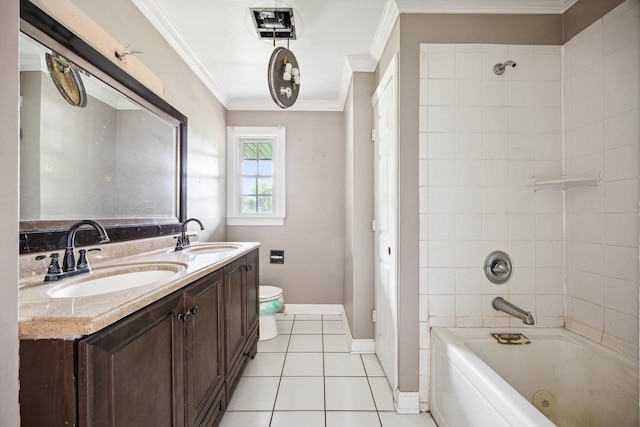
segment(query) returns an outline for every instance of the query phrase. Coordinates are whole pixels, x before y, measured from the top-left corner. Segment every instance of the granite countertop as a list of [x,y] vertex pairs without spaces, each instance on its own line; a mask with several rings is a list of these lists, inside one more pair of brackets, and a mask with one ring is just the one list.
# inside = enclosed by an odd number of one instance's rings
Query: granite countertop
[[[48,295],[48,291],[86,280],[87,275],[82,275],[55,282],[43,282],[43,275],[27,277],[20,280],[19,297],[19,334],[21,339],[43,339],[50,338],[71,339],[92,334],[224,266],[259,247],[260,243],[252,242],[219,243],[225,245],[236,245],[237,249],[225,252],[211,253],[207,251],[175,252],[172,247],[115,259],[93,268],[91,275],[105,275],[135,266],[140,269],[159,264],[164,265],[176,272],[172,277],[137,287],[91,296],[68,298],[54,298]],[[208,245],[204,243],[193,245],[194,249]]]

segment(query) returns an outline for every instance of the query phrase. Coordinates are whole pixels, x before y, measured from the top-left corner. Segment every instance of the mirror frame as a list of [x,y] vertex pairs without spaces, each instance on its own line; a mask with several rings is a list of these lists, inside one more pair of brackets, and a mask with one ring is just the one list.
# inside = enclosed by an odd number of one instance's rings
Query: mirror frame
[[[87,64],[90,72],[136,102],[162,117],[167,117],[177,123],[178,148],[177,217],[110,219],[97,219],[107,230],[112,242],[132,240],[178,234],[181,230],[181,224],[186,218],[187,178],[187,117],[130,75],[117,65],[28,0],[20,0],[20,30],[46,46],[51,41],[61,47],[63,55],[72,54],[74,62],[79,58],[80,66]],[[20,221],[19,236],[19,254],[61,249],[66,246],[66,236],[69,226],[83,217],[71,220],[49,221]],[[80,229],[76,241],[79,246],[96,243],[95,229],[88,230]]]

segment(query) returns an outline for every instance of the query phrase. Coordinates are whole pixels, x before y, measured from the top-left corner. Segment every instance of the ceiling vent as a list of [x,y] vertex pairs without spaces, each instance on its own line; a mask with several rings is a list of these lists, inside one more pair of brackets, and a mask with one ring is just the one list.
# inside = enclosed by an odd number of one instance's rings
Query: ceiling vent
[[265,40],[281,40],[285,39],[292,40],[296,39],[295,23],[292,8],[251,8],[250,10],[257,33],[258,37]]

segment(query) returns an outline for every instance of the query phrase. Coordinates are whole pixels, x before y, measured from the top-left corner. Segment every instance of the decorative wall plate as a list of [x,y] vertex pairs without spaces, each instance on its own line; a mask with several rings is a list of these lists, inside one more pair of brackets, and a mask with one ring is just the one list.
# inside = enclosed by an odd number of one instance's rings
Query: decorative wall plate
[[292,106],[296,101],[299,93],[300,85],[300,74],[297,59],[291,51],[283,47],[277,47],[273,52],[270,59],[268,67],[268,84],[270,93],[273,100],[279,107],[284,109]]
[[86,106],[87,100],[86,92],[78,70],[75,66],[70,63],[67,59],[55,53],[52,54],[46,53],[46,62],[48,70],[56,87],[65,100],[70,104],[82,108]]

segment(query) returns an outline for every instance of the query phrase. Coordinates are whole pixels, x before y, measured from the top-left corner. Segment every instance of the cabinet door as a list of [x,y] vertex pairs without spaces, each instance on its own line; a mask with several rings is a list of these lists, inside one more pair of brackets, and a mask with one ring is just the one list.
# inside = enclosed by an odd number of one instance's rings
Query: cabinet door
[[244,258],[241,258],[224,267],[225,279],[225,323],[225,358],[226,372],[229,373],[236,369],[236,364],[240,361],[246,340],[247,334],[246,293],[245,268],[246,266]]
[[258,249],[246,255],[246,276],[247,298],[247,316],[248,330],[251,331],[258,326],[259,318],[259,274]]
[[51,339],[41,339],[39,340],[20,340],[20,419],[22,427],[59,426],[77,426],[76,400],[77,396],[75,380],[76,376],[75,365],[77,353],[77,342]]
[[179,293],[161,300],[80,342],[78,367],[79,409],[81,424],[86,426],[133,427],[145,426],[166,427],[184,426],[184,324],[176,317],[183,311],[183,296]]
[[188,426],[202,425],[211,416],[210,411],[215,412],[214,401],[218,393],[222,389],[224,376],[223,363],[223,299],[223,271],[219,270],[189,286],[185,291],[185,311],[193,314],[185,321],[186,335],[185,355],[186,369],[185,387],[186,391],[186,412]]

